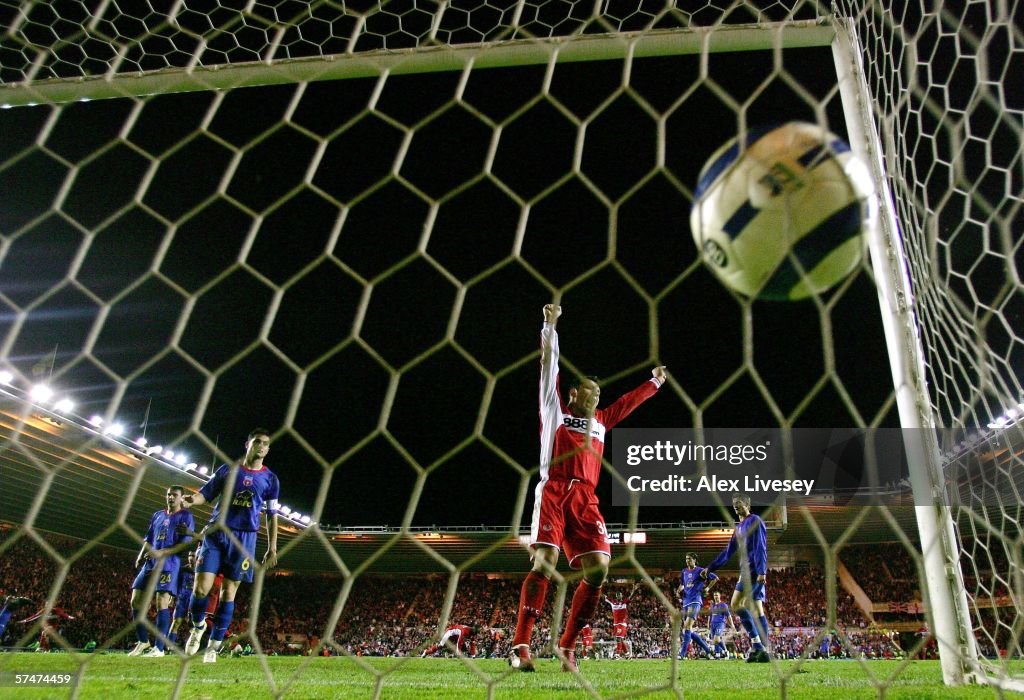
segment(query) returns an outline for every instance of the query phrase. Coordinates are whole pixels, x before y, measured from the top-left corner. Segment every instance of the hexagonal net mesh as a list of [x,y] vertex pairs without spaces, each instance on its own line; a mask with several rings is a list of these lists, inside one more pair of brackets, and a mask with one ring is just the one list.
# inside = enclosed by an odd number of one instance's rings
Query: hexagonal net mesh
[[[13,374],[4,395],[2,464],[17,477],[0,500],[9,530],[0,547],[51,568],[43,613],[52,614],[105,545],[137,550],[146,521],[172,483],[201,486],[200,465],[238,459],[247,430],[260,423],[274,432],[271,459],[291,514],[281,538],[284,570],[328,579],[313,623],[323,647],[357,660],[360,611],[392,602],[413,641],[386,651],[415,653],[483,598],[495,653],[507,652],[520,580],[480,584],[471,576],[529,569],[520,541],[537,472],[536,337],[543,303],[562,304],[562,369],[598,374],[608,395],[622,394],[662,363],[671,381],[629,421],[636,427],[924,428],[928,468],[904,474],[927,507],[908,506],[898,483],[883,502],[853,506],[821,501],[768,511],[772,563],[803,582],[815,602],[792,624],[794,600],[768,598],[773,645],[798,659],[774,670],[784,689],[830,634],[874,688],[908,680],[910,665],[873,670],[864,632],[902,639],[907,658],[941,652],[946,682],[975,677],[1007,684],[1022,650],[1021,414],[1021,95],[1013,79],[1022,57],[1019,18],[979,4],[762,2],[710,2],[686,11],[670,2],[249,2],[181,0],[165,11],[146,1],[5,3],[0,12],[0,183],[2,362]],[[720,145],[760,124],[818,122],[846,139],[871,165],[881,192],[884,234],[871,259],[832,290],[798,302],[752,301],[727,290],[704,265],[689,233],[689,213],[700,167]],[[625,543],[613,546],[612,581],[639,580],[650,614],[644,647],[679,651],[679,621],[671,586],[683,550],[713,558],[733,517],[716,499],[705,510],[612,503],[608,483],[623,476],[608,457],[599,494],[613,535],[665,527],[676,553]],[[241,599],[257,651],[273,643],[265,620],[309,614],[290,599],[299,584],[258,568],[255,587]],[[557,630],[578,575],[562,569],[550,625],[535,640]],[[301,683],[305,665],[279,678],[261,655],[261,668],[276,695]],[[358,661],[367,683],[380,695],[395,668]],[[684,690],[673,661],[639,685]],[[485,662],[468,661],[489,693],[510,680]],[[121,649],[132,628],[118,623],[98,636],[102,648]],[[75,401],[73,410],[26,389],[38,380]],[[79,642],[37,622],[20,640],[39,632],[70,649]],[[875,312],[889,276],[895,279],[890,322]],[[888,348],[912,377],[876,371]],[[121,420],[149,440],[133,447],[112,428]],[[406,572],[412,591],[379,572]],[[190,683],[184,656],[174,692]],[[85,539],[55,545],[50,531]]]
[[[1021,176],[1019,116],[1024,104],[1015,89],[1005,90],[1005,76],[1021,62],[1020,17],[988,6],[948,5],[935,14],[912,2],[879,8],[840,4],[865,55],[863,85],[870,98],[870,118],[879,128],[906,266],[914,294],[914,331],[920,335],[920,366],[927,388],[919,408],[926,426],[935,426],[943,468],[937,479],[951,504],[966,597],[966,614],[982,659],[997,660],[1020,654],[1021,530],[1021,383],[1022,350],[1019,324],[1013,321],[1022,303],[1019,270],[1021,259]],[[1004,662],[984,671],[1005,678],[1009,673]]]

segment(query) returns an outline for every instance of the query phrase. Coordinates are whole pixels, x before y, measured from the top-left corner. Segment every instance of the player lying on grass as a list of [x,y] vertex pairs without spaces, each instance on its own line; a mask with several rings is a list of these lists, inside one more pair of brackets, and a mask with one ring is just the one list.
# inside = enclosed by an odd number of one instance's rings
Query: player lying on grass
[[[453,647],[457,653],[465,653],[469,648],[471,641],[477,632],[476,626],[471,627],[466,625],[457,624],[453,624],[448,626],[438,641],[430,647],[426,649],[421,653],[421,657],[431,656],[440,650]],[[470,650],[470,656],[475,655]],[[475,642],[471,643],[475,646]]]

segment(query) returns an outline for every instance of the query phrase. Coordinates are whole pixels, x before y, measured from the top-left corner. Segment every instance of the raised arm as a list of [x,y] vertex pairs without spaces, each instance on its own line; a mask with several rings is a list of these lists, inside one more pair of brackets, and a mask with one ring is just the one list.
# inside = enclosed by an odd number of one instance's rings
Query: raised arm
[[646,400],[653,396],[667,379],[666,366],[658,366],[652,369],[652,378],[636,388],[620,397],[603,411],[602,416],[604,425],[609,429],[627,417]]
[[548,304],[543,307],[544,321],[548,325],[555,326],[562,312],[560,305]]
[[561,314],[561,307],[553,304],[543,306],[544,323],[541,333],[541,366],[540,399],[541,408],[553,404],[558,405],[558,370],[559,352],[558,337],[555,327]]

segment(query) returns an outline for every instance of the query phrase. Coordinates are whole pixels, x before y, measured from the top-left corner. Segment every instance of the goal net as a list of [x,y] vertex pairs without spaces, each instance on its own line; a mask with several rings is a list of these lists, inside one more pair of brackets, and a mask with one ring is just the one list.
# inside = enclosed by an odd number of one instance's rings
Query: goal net
[[[893,543],[913,592],[898,601],[857,601],[878,625],[916,631],[908,655],[924,655],[937,644],[946,683],[978,680],[1018,688],[1024,601],[1021,459],[1024,446],[1022,231],[1022,42],[1019,11],[1004,3],[729,1],[707,3],[387,0],[363,3],[215,0],[167,2],[71,1],[0,3],[0,353],[6,422],[0,457],[23,467],[22,497],[2,496],[12,534],[0,542],[0,554],[34,541],[62,572],[45,597],[53,609],[79,556],[48,546],[41,532],[75,528],[73,466],[86,450],[39,448],[64,424],[76,426],[92,460],[113,444],[158,463],[105,484],[112,510],[91,512],[87,540],[138,546],[138,530],[178,471],[189,487],[204,480],[199,468],[239,457],[241,436],[260,423],[271,428],[291,525],[281,559],[304,552],[344,580],[319,635],[327,647],[366,571],[390,549],[409,541],[451,578],[436,625],[445,630],[460,582],[494,547],[455,560],[416,527],[499,523],[517,538],[536,475],[536,334],[545,302],[563,305],[563,370],[599,374],[610,396],[662,363],[672,376],[658,405],[635,420],[656,427],[905,428],[913,463],[906,477],[918,507],[854,506],[841,526],[825,519],[832,508],[798,507],[806,544],[824,568],[825,627],[842,623],[838,594],[869,536]],[[800,302],[751,301],[730,292],[709,273],[688,229],[697,173],[719,146],[756,126],[796,120],[817,123],[846,138],[874,175],[883,216],[864,264],[833,290]],[[333,527],[367,523],[395,526],[378,551],[355,566],[332,550]],[[633,544],[624,544],[612,566],[647,583],[678,629],[679,616]],[[645,522],[691,520],[686,511],[620,507],[605,516],[629,533]],[[250,607],[254,630],[264,598],[258,583]],[[856,655],[854,636],[840,630],[836,643]],[[674,670],[650,686],[679,688]],[[558,601],[578,577],[564,571]],[[784,688],[800,665],[781,671]]]

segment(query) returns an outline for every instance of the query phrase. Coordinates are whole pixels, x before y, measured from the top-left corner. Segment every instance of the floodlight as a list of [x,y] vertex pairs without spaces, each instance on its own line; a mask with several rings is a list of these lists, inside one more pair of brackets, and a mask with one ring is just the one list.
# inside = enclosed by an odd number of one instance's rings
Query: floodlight
[[29,394],[30,398],[37,403],[43,403],[50,400],[53,397],[54,393],[53,389],[44,384],[36,384],[30,389]]

